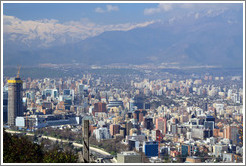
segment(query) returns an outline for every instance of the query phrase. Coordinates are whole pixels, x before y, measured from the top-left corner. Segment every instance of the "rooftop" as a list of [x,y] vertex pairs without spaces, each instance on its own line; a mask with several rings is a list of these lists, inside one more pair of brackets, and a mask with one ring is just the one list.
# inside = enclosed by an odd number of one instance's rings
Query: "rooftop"
[[126,155],[137,155],[139,154],[133,151],[123,151],[125,152],[121,152],[121,154]]

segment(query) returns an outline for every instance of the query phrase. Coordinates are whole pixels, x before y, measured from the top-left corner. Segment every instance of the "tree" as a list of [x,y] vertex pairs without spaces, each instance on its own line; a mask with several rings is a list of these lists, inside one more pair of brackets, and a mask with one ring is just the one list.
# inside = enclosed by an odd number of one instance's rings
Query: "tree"
[[16,135],[12,135],[8,133],[4,130],[3,135],[3,162],[6,163],[40,163],[44,162],[53,163],[73,163],[78,161],[78,156],[76,155],[71,151],[60,151],[58,147],[58,146],[48,151],[44,151],[44,150],[43,146],[41,146],[28,140],[26,136],[24,138],[23,136],[19,137]]
[[56,148],[48,152],[44,155],[43,162],[46,163],[76,163],[78,160],[78,156],[74,154],[70,151],[68,151],[64,152],[59,150],[59,149]]
[[43,153],[40,145],[36,144],[33,143],[24,137],[11,136],[10,134],[4,131],[3,138],[3,162],[6,163],[38,163],[42,162]]

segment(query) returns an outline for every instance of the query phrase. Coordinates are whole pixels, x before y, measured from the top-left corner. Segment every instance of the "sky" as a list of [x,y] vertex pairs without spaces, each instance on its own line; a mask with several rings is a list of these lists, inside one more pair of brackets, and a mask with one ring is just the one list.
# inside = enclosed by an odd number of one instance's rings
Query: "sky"
[[188,12],[200,12],[204,10],[221,10],[219,9],[228,10],[236,10],[243,6],[242,4],[208,3],[197,3],[199,4],[191,3],[164,3],[160,4],[156,3],[110,3],[112,4],[104,3],[17,3],[5,3],[3,6],[3,11],[4,15],[14,16],[22,20],[33,20],[52,19],[59,20],[59,22],[78,21],[84,20],[86,19],[99,24],[111,24],[131,22],[136,22],[147,21],[157,19],[161,19],[166,16],[177,14],[182,14]]
[[87,3],[44,3],[39,4],[4,4],[3,11],[4,15],[8,15],[15,16],[22,20],[32,20],[51,19],[55,19],[61,22],[74,21],[80,21],[86,19],[99,24],[105,24],[120,23],[140,21],[151,19],[153,18],[144,15],[144,9],[149,8],[155,7],[159,4],[145,4],[141,3],[137,4],[125,4],[127,3],[120,4],[110,3],[112,4],[104,3],[93,3],[95,4]]
[[4,34],[8,34],[8,38],[11,40],[17,40],[23,42],[27,42],[36,39],[41,40],[43,46],[47,46],[52,42],[59,38],[62,41],[66,42],[68,36],[73,40],[83,40],[100,34],[106,31],[119,30],[127,31],[139,27],[144,27],[159,21],[167,20],[171,21],[186,15],[190,15],[197,20],[203,16],[215,16],[226,11],[231,11],[232,14],[228,21],[239,21],[237,16],[233,16],[233,11],[242,10],[243,6],[242,3],[181,3],[3,3],[3,30]]

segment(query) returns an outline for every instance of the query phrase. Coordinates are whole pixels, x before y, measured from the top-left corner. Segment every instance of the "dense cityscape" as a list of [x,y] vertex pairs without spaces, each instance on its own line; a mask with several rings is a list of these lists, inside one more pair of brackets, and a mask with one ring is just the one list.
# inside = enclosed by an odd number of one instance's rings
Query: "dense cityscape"
[[[18,72],[16,78],[4,76],[3,101],[3,116],[5,131],[19,131],[21,135],[29,133],[32,141],[38,144],[46,144],[45,148],[47,149],[58,144],[63,149],[72,149],[74,154],[81,154],[81,147],[73,148],[77,144],[82,144],[82,120],[89,119],[90,146],[101,149],[107,152],[105,156],[99,152],[91,150],[91,161],[95,162],[142,163],[140,162],[161,163],[166,162],[189,163],[242,162],[243,154],[242,129],[243,117],[243,87],[241,74],[235,75],[219,75],[203,72],[199,75],[193,73],[185,75],[163,70],[156,70],[139,68],[139,72],[120,72],[102,73],[86,73],[72,77],[56,78],[44,78],[40,79],[28,77],[21,79],[21,68]],[[62,143],[57,143],[59,139],[64,139]],[[48,137],[52,138],[57,141],[50,141]],[[76,160],[76,162],[83,162],[83,160]],[[16,113],[13,107],[18,110]]]
[[125,1],[115,1],[111,3],[106,1],[80,1],[76,2],[62,1],[55,3],[46,1],[42,2],[3,2],[1,4],[1,59],[2,63],[1,78],[1,131],[2,135],[1,146],[2,164],[26,165],[36,163],[46,164],[58,163],[78,165],[94,164],[103,165],[109,163],[113,165],[128,165],[133,163],[137,165],[194,165],[198,164],[209,165],[241,165],[245,164],[245,95],[245,1],[201,1],[197,2],[185,1],[166,2],[148,1],[139,2]]

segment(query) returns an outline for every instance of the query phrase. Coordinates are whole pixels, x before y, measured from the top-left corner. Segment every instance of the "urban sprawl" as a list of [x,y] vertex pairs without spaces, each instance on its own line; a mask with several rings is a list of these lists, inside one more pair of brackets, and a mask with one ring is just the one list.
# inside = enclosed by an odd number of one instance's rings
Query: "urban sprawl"
[[[241,76],[212,75],[208,73],[204,74],[193,74],[185,77],[169,72],[155,73],[154,71],[142,70],[145,74],[150,76],[149,78],[135,73],[124,74],[114,73],[103,75],[87,73],[77,77],[35,79],[37,78],[20,78],[20,71],[15,78],[4,76],[3,82],[3,114],[4,126],[5,130],[25,131],[29,133],[35,132],[40,134],[67,140],[71,143],[75,142],[82,143],[82,120],[89,120],[90,146],[100,147],[109,153],[119,163],[140,163],[144,162],[161,163],[167,162],[194,163],[204,162],[208,163],[223,162],[235,163],[243,161],[243,140],[242,136],[243,120],[243,80]],[[99,154],[94,153],[95,161],[101,162]]]

